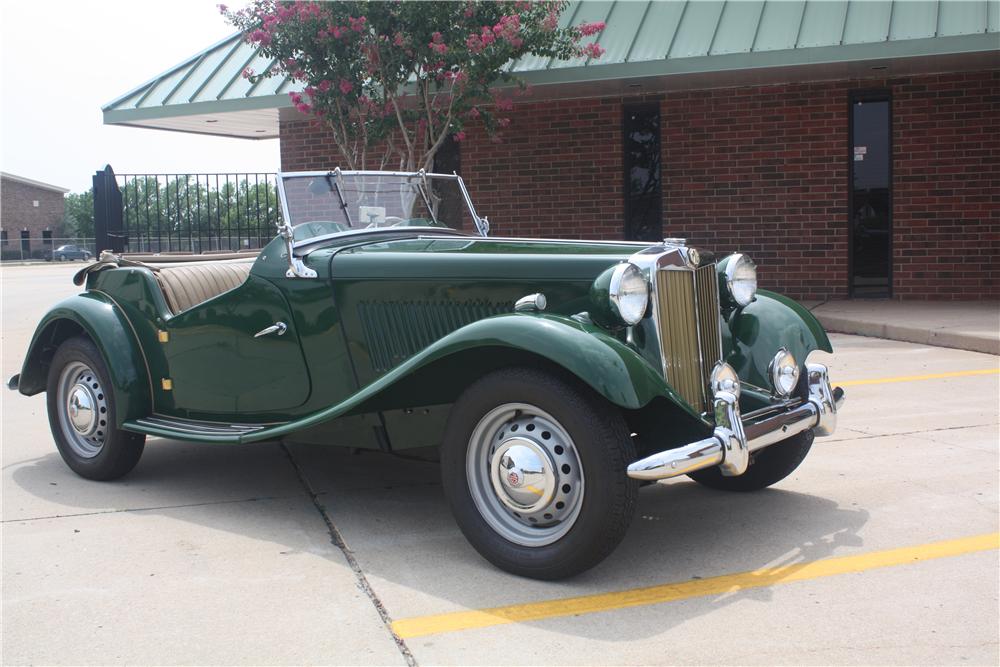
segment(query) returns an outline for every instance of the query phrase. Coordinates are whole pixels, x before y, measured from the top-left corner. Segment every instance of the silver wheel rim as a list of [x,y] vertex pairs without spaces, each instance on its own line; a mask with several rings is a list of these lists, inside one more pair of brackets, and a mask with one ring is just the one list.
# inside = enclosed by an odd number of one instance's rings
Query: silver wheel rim
[[582,465],[576,448],[569,434],[555,418],[532,404],[508,403],[491,410],[478,423],[471,434],[466,459],[466,472],[471,496],[480,514],[494,531],[508,541],[524,546],[541,547],[556,542],[572,528],[580,513],[585,489]]
[[65,440],[75,454],[83,458],[92,458],[98,455],[105,444],[108,432],[108,406],[107,397],[96,373],[88,366],[81,362],[70,362],[62,369],[57,386],[57,402],[60,427]]

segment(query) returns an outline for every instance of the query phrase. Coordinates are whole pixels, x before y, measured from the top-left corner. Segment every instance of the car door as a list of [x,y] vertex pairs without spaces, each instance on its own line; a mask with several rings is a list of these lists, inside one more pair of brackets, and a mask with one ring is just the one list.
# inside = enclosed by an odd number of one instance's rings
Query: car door
[[165,351],[170,375],[172,408],[179,416],[224,420],[230,415],[261,420],[282,418],[282,413],[302,405],[308,399],[311,389],[309,375],[288,305],[280,290],[266,280],[251,274],[245,283],[173,317],[166,324],[169,341]]

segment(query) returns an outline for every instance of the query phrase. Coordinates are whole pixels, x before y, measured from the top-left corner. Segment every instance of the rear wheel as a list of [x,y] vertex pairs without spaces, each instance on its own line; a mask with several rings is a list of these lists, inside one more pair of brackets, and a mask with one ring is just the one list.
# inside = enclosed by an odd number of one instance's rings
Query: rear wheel
[[558,579],[580,573],[602,561],[619,544],[634,514],[638,485],[624,474],[628,463],[634,459],[634,448],[621,414],[593,392],[550,374],[519,368],[495,372],[471,385],[452,409],[442,450],[442,477],[446,496],[463,534],[484,558],[511,573],[541,579]]
[[123,476],[133,469],[143,452],[145,436],[121,430],[115,427],[115,409],[107,368],[99,352],[90,340],[80,337],[68,339],[58,348],[50,367],[47,388],[47,404],[50,427],[58,449],[63,459],[72,470],[83,477],[96,480],[110,480]]
[[732,477],[723,476],[718,466],[688,474],[692,479],[705,486],[718,490],[742,492],[754,491],[769,487],[791,474],[802,462],[810,450],[814,439],[813,430],[807,430],[790,438],[753,453],[750,465],[743,475]]

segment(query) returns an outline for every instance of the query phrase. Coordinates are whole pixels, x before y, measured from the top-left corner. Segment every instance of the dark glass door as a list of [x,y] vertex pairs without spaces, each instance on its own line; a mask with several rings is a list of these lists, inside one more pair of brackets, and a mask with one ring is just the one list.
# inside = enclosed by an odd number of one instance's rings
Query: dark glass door
[[661,171],[660,109],[658,103],[628,105],[624,106],[623,134],[625,179],[624,234],[626,240],[659,241],[663,239]]
[[884,95],[855,95],[851,101],[850,153],[850,245],[850,294],[856,297],[887,297],[891,295],[891,238],[892,234],[891,171],[892,157],[891,153],[890,100]]

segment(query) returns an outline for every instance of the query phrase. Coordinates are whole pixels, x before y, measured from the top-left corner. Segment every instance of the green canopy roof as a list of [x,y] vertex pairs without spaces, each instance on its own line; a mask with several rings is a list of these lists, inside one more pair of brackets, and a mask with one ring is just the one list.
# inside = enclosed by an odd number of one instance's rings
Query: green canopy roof
[[[1000,44],[1000,4],[994,0],[696,0],[581,0],[573,3],[561,17],[564,25],[603,20],[608,27],[595,38],[607,51],[600,59],[559,61],[531,56],[511,64],[511,68],[543,96],[617,93],[640,84],[650,92],[678,87],[736,85],[771,80],[822,79],[871,74],[854,65],[889,60],[910,71],[935,71],[935,62],[997,67]],[[105,122],[249,138],[277,137],[279,114],[294,114],[286,94],[299,86],[286,78],[275,77],[252,84],[240,75],[245,68],[265,72],[271,62],[235,33],[102,107]],[[755,70],[753,80],[747,79],[747,70]]]

